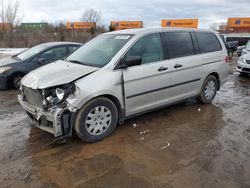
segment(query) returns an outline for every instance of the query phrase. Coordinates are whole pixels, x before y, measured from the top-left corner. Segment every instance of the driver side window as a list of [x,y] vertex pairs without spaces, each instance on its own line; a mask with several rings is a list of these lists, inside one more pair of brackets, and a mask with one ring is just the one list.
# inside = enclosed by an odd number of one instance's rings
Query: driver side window
[[126,59],[127,58],[135,56],[140,56],[142,59],[142,64],[143,64],[160,61],[163,60],[163,50],[162,45],[161,38],[159,33],[153,33],[155,34],[150,34],[139,39],[129,50],[126,55]]

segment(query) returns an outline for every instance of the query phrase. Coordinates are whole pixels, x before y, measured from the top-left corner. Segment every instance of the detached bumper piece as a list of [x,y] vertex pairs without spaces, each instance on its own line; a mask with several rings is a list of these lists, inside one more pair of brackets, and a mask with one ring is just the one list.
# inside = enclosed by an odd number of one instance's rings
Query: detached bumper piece
[[54,142],[58,140],[64,139],[72,136],[73,125],[75,116],[75,113],[69,111],[65,108],[61,108],[51,109],[45,112],[42,108],[36,107],[27,102],[23,99],[22,95],[18,95],[18,100],[21,105],[25,110],[36,126],[41,129],[54,135],[56,138]]

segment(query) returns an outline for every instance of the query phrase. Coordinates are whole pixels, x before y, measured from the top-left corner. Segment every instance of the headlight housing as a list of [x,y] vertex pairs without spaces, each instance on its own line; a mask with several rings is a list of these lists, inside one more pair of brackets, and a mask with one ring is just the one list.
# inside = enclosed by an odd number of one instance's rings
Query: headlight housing
[[0,67],[0,73],[3,73],[8,71],[12,69],[12,67],[7,66],[5,67]]
[[65,93],[66,93],[65,90],[64,90],[60,88],[56,88],[56,95],[57,97],[60,101],[64,99]]
[[72,83],[68,84],[67,84],[50,88],[43,90],[42,94],[44,98],[44,103],[43,101],[44,106],[50,107],[53,106],[57,105],[62,104],[65,100],[70,94],[74,93],[75,89],[75,85]]

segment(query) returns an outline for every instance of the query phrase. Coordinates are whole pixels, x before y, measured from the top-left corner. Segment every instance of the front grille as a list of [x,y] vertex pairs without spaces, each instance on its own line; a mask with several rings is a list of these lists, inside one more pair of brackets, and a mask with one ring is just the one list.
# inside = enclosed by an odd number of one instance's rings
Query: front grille
[[250,72],[250,68],[243,68],[242,71],[246,72]]
[[250,64],[250,60],[246,60],[246,63],[249,64]]
[[42,107],[43,105],[43,101],[42,103],[43,99],[41,93],[40,94],[39,90],[36,90],[28,88],[23,86],[22,89],[23,96],[25,100],[34,106],[38,107]]

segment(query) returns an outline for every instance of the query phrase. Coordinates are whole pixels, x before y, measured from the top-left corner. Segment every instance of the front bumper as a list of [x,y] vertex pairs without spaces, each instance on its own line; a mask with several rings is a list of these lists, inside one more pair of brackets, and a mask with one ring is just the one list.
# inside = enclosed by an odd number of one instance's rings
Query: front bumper
[[45,111],[42,108],[36,107],[30,104],[24,100],[22,94],[18,95],[18,100],[21,105],[27,113],[37,127],[43,130],[52,134],[56,137],[64,136],[66,136],[64,135],[71,136],[72,132],[73,122],[72,116],[73,118],[74,116],[71,112],[67,110],[67,107],[63,108],[59,108],[59,107]]
[[247,64],[239,61],[237,62],[236,71],[237,71],[241,73],[246,73],[250,74],[250,64]]
[[7,86],[8,82],[8,79],[5,75],[1,74],[0,75],[0,90],[3,90],[8,88],[8,84]]

